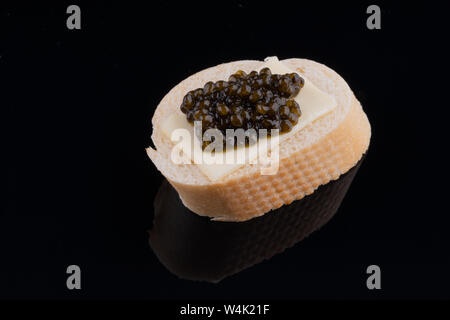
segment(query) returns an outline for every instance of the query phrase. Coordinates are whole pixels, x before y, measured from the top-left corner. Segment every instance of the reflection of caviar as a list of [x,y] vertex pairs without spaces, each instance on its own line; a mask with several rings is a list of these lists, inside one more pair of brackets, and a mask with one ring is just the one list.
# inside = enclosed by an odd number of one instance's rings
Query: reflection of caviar
[[230,76],[228,81],[207,82],[204,87],[190,91],[184,97],[181,107],[181,111],[186,114],[187,120],[191,123],[198,121],[202,122],[202,133],[209,129],[219,129],[225,135],[227,129],[268,129],[267,135],[270,135],[270,129],[279,129],[281,133],[290,131],[297,123],[301,113],[298,103],[293,99],[304,85],[304,80],[297,73],[283,74],[285,75],[272,74],[269,68],[264,68],[259,72],[253,71],[248,74],[241,70]]

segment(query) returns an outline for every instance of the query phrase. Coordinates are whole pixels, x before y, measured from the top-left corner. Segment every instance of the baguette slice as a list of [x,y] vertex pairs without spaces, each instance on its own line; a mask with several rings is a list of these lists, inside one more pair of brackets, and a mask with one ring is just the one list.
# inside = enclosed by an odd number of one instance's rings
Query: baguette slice
[[162,133],[161,126],[173,112],[181,112],[179,108],[184,96],[188,91],[203,86],[206,82],[226,79],[233,73],[240,69],[249,72],[259,68],[265,62],[251,60],[237,61],[223,64],[198,72],[175,86],[162,100],[158,106],[152,119],[153,130],[152,137],[156,149],[147,148],[148,155],[159,170],[177,191],[184,205],[197,214],[211,217],[215,220],[230,221],[244,221],[263,214],[311,194],[320,186],[338,178],[356,165],[368,148],[370,142],[371,132],[370,124],[360,104],[347,84],[338,74],[326,66],[310,60],[293,58],[281,61],[287,66],[305,76],[318,88],[336,99],[337,107],[325,115],[317,119],[282,142],[279,147],[279,169],[276,175],[261,175],[261,164],[247,165],[241,167],[218,181],[211,181],[193,164],[174,164],[169,157],[174,143]]

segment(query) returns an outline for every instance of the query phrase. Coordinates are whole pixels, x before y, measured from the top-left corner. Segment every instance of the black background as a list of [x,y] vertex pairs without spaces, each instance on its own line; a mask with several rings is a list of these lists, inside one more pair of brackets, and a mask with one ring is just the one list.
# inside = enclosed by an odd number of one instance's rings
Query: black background
[[[1,157],[6,160],[4,179],[6,186],[0,219],[0,298],[131,298],[182,299],[415,298],[450,298],[449,255],[447,233],[448,211],[438,203],[445,195],[445,187],[439,189],[437,181],[445,181],[440,166],[441,152],[435,139],[429,140],[446,105],[433,103],[441,70],[431,65],[441,60],[439,46],[445,39],[438,15],[444,9],[430,3],[378,3],[382,10],[382,30],[367,30],[367,2],[358,5],[275,1],[271,3],[237,1],[180,4],[167,1],[156,1],[146,6],[141,2],[112,3],[75,2],[81,7],[81,30],[67,30],[66,25],[66,7],[73,3],[2,5],[0,38],[1,107],[6,150]],[[295,57],[314,59],[334,69],[347,81],[364,108],[372,125],[372,138],[369,152],[336,216],[324,227],[299,244],[279,255],[216,284],[180,280],[161,265],[149,247],[147,231],[152,226],[154,197],[163,178],[147,157],[144,148],[150,145],[151,118],[158,103],[171,88],[191,74],[219,63],[244,59],[261,59],[275,54],[281,59]],[[366,266],[378,264],[382,271],[382,291],[369,291],[366,287]],[[78,264],[82,271],[82,291],[66,290],[66,266]]]

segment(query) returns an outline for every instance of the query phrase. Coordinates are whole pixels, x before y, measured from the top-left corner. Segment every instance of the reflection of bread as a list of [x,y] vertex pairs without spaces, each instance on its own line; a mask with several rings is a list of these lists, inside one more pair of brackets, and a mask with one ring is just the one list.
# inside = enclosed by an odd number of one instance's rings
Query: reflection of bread
[[256,218],[242,223],[227,223],[210,220],[195,214],[183,206],[175,190],[164,180],[154,200],[154,222],[149,237],[150,245],[161,263],[173,273],[183,279],[212,281],[217,282],[228,276],[238,272],[282,252],[286,249],[291,247],[320,228],[331,219],[338,209],[363,159],[355,166],[336,180],[321,186],[311,195]]
[[204,70],[188,78],[176,86],[163,98],[152,119],[153,129],[152,139],[157,150],[150,148],[146,150],[150,158],[178,192],[184,204],[194,212],[221,220],[243,221],[262,214],[310,194],[319,186],[337,178],[355,165],[366,151],[369,146],[371,131],[369,122],[361,106],[344,80],[332,70],[321,64],[306,59],[289,59],[282,62],[292,69],[304,75],[320,89],[337,99],[337,107],[329,113],[311,123],[284,141],[280,146],[280,157],[279,170],[276,175],[260,175],[260,164],[243,166],[219,181],[212,182],[194,165],[185,164],[176,166],[170,159],[171,148],[174,144],[161,133],[160,125],[174,112],[180,112],[179,107],[185,94],[190,90],[201,87],[208,81],[214,81],[225,79],[234,72],[241,69],[247,72],[257,69],[264,63],[260,61],[238,61],[224,64]]

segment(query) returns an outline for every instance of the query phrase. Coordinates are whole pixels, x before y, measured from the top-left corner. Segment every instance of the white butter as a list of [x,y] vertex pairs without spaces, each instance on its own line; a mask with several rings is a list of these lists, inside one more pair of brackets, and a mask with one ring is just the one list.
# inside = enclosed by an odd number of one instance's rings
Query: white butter
[[[187,120],[185,115],[181,111],[171,115],[161,126],[163,134],[171,140],[172,134],[176,129],[184,129],[190,133],[191,141],[183,139],[182,143],[172,140],[176,142],[186,157],[190,158],[191,162],[197,166],[212,182],[220,179],[246,164],[254,162],[259,152],[266,152],[270,145],[270,138],[258,139],[257,143],[245,148],[238,148],[235,150],[236,156],[245,159],[245,163],[234,163],[230,164],[226,163],[220,164],[214,163],[210,164],[205,162],[205,157],[211,153],[202,152],[200,140],[194,135],[194,127]],[[297,124],[293,127],[291,131],[279,135],[279,144],[312,122],[333,110],[336,106],[336,102],[334,98],[320,90],[302,74],[289,68],[281,62],[275,57],[270,57],[265,59],[265,64],[260,69],[268,67],[273,74],[299,73],[304,80],[304,86],[294,100],[300,105],[301,115]],[[227,152],[216,152],[214,157],[225,159]],[[198,144],[196,148],[192,148],[194,144]]]

